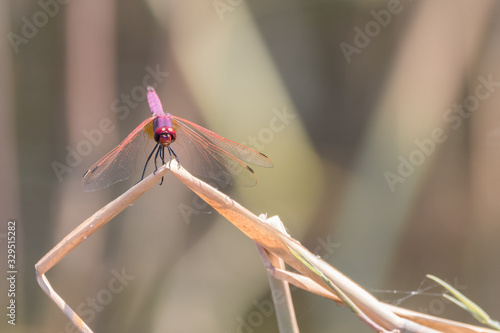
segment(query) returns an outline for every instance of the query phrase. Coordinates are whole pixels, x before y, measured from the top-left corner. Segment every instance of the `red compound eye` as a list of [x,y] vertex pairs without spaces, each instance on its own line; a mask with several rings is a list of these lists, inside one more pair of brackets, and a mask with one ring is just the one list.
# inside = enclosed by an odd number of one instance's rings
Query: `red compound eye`
[[156,129],[154,136],[155,141],[165,147],[169,145],[173,142],[174,142],[176,138],[176,134],[172,127],[160,127]]

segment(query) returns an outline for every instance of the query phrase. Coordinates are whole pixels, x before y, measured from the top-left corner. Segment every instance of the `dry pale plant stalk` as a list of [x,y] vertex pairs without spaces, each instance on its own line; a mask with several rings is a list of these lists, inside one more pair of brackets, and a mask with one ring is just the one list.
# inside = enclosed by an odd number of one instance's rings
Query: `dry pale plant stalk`
[[164,175],[168,169],[167,164],[158,169],[156,173],[149,176],[134,186],[119,197],[108,204],[86,220],[75,229],[62,240],[40,260],[35,266],[37,282],[43,290],[56,304],[81,332],[88,333],[94,333],[87,325],[59,295],[55,291],[50,284],[45,274],[72,250],[131,204],[157,183]]
[[[494,333],[499,331],[464,324],[427,315],[382,303],[358,285],[324,261],[318,258],[294,239],[263,222],[258,217],[230,198],[209,185],[196,178],[172,160],[170,171],[186,185],[268,253],[277,256],[300,273],[287,272],[282,266],[271,268],[275,277],[293,284],[298,287],[342,303],[348,302],[351,309],[357,309],[357,315],[375,330],[396,332],[400,331],[422,333],[441,332]],[[122,211],[159,181],[169,169],[169,165],[164,165],[153,175],[149,176],[90,217],[66,237],[50,251],[35,265],[37,280],[43,290],[59,307],[81,332],[92,333],[92,331],[52,288],[45,274],[66,255],[88,237]]]
[[[276,278],[277,271],[281,272],[282,271],[286,272],[285,264],[283,260],[266,250],[257,243],[255,243],[258,251],[268,272],[268,278],[271,292],[275,309],[275,313],[278,324],[279,332],[295,333],[299,333],[299,329],[296,318],[289,282],[285,279]],[[284,233],[286,233],[285,228],[278,216],[274,216],[268,219],[265,214],[261,214],[259,218]]]

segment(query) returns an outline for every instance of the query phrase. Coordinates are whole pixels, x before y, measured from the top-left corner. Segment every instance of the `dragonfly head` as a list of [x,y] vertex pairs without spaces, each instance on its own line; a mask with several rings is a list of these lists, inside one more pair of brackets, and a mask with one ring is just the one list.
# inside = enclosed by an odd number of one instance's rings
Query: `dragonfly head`
[[176,138],[176,134],[175,130],[171,127],[158,127],[155,131],[154,137],[155,141],[162,145],[163,147],[167,147],[168,146],[173,142],[174,142]]

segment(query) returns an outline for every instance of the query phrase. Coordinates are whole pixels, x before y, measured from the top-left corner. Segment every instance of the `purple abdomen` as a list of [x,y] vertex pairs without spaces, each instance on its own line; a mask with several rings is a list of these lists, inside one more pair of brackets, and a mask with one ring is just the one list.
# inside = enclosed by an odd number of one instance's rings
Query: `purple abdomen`
[[164,113],[161,102],[158,96],[155,91],[153,87],[148,87],[147,91],[148,91],[147,95],[148,101],[149,104],[153,115],[159,116],[163,116],[165,114]]

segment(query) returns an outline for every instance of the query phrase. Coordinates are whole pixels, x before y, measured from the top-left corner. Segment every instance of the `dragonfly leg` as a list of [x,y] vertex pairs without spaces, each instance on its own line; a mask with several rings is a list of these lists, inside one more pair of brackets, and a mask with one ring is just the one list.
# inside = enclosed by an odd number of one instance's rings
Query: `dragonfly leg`
[[176,154],[170,146],[168,146],[169,153],[170,157],[170,161],[172,160],[172,156],[173,154],[175,158],[178,164],[179,168],[180,168],[180,162]]
[[165,156],[164,147],[162,146],[161,148],[160,157],[162,161],[162,165],[166,164],[165,162],[165,158],[164,160]]
[[156,152],[154,160],[155,168],[155,170],[153,174],[156,172],[158,168],[157,163],[157,159],[159,154],[161,154],[162,147],[160,146],[158,146],[158,150]]
[[148,158],[144,167],[142,175],[140,181],[142,181],[144,177],[146,169],[147,166],[152,156],[158,148],[159,146],[159,144],[157,144],[153,149]]
[[[159,146],[155,156],[155,171],[153,172],[156,172],[158,168],[157,163],[157,159],[159,154],[161,161],[162,159],[162,163],[165,164],[164,158],[165,154],[164,152],[164,148],[163,146]],[[163,183],[164,178],[163,176],[159,184],[160,185],[164,184]]]

